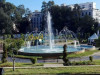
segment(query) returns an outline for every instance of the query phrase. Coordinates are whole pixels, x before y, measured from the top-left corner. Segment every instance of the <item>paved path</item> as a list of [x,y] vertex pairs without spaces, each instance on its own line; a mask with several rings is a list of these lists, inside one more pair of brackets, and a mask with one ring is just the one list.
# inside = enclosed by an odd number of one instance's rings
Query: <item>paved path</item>
[[44,67],[64,67],[64,65],[62,64],[44,64]]
[[[27,59],[15,58],[15,62],[19,62],[26,63],[31,63],[30,59]],[[12,62],[12,58],[10,57],[9,57],[6,59],[10,62]],[[2,55],[1,53],[0,56],[0,60],[1,62]]]
[[[100,66],[100,65],[83,65],[71,66],[63,66],[63,64],[45,64],[44,66],[40,66],[28,67],[15,67],[15,69],[19,68],[20,69],[26,69],[39,68],[44,68],[53,67],[51,68],[57,67],[80,67],[81,66],[82,67],[89,66],[93,67],[91,66]],[[7,68],[10,69],[14,67],[2,67],[5,68]],[[53,65],[53,66],[52,67],[52,65]],[[55,65],[55,66],[54,67],[54,65]],[[59,66],[59,65],[60,65],[61,66]]]

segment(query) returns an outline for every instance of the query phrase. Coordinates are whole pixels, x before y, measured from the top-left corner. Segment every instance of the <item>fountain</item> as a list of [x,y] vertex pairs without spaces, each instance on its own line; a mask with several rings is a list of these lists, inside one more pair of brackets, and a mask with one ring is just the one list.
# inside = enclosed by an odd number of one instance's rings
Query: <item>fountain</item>
[[49,44],[50,50],[52,50],[54,45],[54,40],[53,35],[54,37],[52,30],[51,17],[50,13],[48,11],[47,18],[47,22],[48,28],[49,40]]
[[31,44],[30,40],[29,42],[28,40],[26,44],[27,48],[30,48]]
[[[47,27],[48,31],[40,31],[42,32],[33,31],[27,35],[26,39],[27,43],[27,46],[22,46],[20,50],[18,51],[20,52],[34,54],[39,54],[37,55],[44,54],[42,55],[46,54],[47,55],[51,53],[51,54],[55,53],[54,54],[58,53],[57,54],[61,53],[60,54],[63,52],[63,46],[61,45],[55,45],[55,43],[53,42],[55,42],[53,33],[52,29],[51,20],[51,16],[49,12],[48,11],[47,18],[47,24],[48,26]],[[77,40],[75,33],[67,29],[69,28],[65,27],[64,26],[63,30],[61,30],[58,34],[58,38],[57,36],[56,40],[65,40],[66,44],[67,44],[69,39],[72,40]],[[80,47],[76,47],[76,41],[73,42],[75,43],[73,48],[72,44],[70,47],[68,44],[67,49],[67,51],[70,52],[74,52],[81,51],[85,48]],[[35,41],[34,39],[30,40],[28,38],[31,34],[35,37],[36,35],[38,38],[38,39],[35,39],[39,41],[37,42],[41,42],[44,41],[44,44],[40,45],[36,44],[35,46],[30,46],[31,44],[31,42]],[[44,38],[39,38],[41,36],[42,34]],[[46,43],[48,40],[49,44],[49,45]]]
[[74,41],[74,47],[76,48],[77,47],[77,43],[75,39]]

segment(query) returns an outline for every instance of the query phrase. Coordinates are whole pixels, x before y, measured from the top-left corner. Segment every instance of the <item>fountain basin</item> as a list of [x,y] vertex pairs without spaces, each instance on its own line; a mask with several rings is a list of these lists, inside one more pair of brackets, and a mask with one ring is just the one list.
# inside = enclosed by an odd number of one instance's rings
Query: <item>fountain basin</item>
[[[50,49],[49,46],[45,46],[42,45],[38,46],[32,46],[29,48],[23,46],[19,51],[19,54],[30,55],[37,56],[41,56],[50,55],[48,56],[56,55],[54,56],[58,55],[62,55],[63,51],[63,47],[61,46],[56,46],[52,48],[54,49]],[[94,47],[92,46],[90,46],[86,45],[88,46],[80,45],[82,46],[77,46],[76,48],[72,46],[68,46],[66,50],[67,50],[68,53],[74,53],[79,54],[80,53],[84,53],[86,49],[90,49]]]

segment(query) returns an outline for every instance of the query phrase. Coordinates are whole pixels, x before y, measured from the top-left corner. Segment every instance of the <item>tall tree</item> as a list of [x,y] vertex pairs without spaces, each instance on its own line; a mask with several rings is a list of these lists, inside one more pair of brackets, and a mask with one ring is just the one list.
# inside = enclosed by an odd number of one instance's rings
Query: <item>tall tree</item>
[[[83,36],[81,37],[85,38],[85,36],[84,35],[88,33],[91,35],[95,32],[96,32],[96,31],[98,27],[98,23],[90,16],[86,15],[87,16],[82,17],[79,23],[80,27],[79,33],[80,32]],[[89,36],[88,35],[88,37],[89,37]]]
[[68,26],[70,23],[71,18],[72,14],[72,12],[70,8],[65,6],[61,6],[55,5],[56,6],[52,6],[50,10],[52,17],[53,25],[54,29],[58,29],[58,31],[62,30],[64,26]]
[[6,34],[11,33],[12,29],[12,22],[10,17],[5,13],[4,12],[2,8],[0,8],[0,28],[1,32],[0,33],[2,33],[2,29],[3,31],[4,29]]
[[18,11],[16,12],[19,12],[22,18],[25,14],[25,9],[24,5],[19,5],[16,10]]
[[43,15],[42,16],[42,25],[41,30],[42,30],[46,29],[44,28],[47,27],[46,19],[47,17],[47,11],[49,11],[52,6],[55,5],[54,1],[49,1],[47,4],[44,0],[42,3],[42,5],[41,9],[42,7],[41,11]]
[[32,11],[28,8],[26,8],[25,11],[25,17],[30,17],[28,16],[32,15]]
[[0,2],[4,2],[3,3],[7,0],[0,0]]

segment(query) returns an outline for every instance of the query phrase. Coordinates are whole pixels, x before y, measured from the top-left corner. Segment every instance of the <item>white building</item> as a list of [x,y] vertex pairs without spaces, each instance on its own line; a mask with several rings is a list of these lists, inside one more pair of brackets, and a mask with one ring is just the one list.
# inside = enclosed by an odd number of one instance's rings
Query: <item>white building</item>
[[42,23],[42,13],[37,11],[36,11],[34,12],[33,13],[31,18],[32,26],[32,30],[38,29],[38,31],[40,31]]
[[[92,17],[98,22],[99,22],[100,25],[100,10],[96,8],[96,3],[94,2],[86,2],[88,3],[84,3],[78,4],[82,10],[81,16],[83,16],[88,15]],[[73,9],[75,4],[71,5],[67,5]]]

